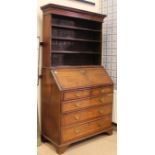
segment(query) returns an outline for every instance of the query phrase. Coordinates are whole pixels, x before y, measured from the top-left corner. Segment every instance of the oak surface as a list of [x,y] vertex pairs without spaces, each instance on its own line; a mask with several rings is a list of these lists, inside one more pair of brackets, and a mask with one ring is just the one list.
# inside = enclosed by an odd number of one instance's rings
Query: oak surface
[[85,139],[105,132],[111,135],[112,131],[112,112],[113,90],[113,83],[105,70],[101,65],[102,45],[102,23],[106,15],[99,14],[67,7],[65,7],[53,4],[48,4],[41,7],[43,14],[43,42],[41,88],[41,115],[42,135],[42,139],[51,142],[56,149],[56,152],[60,154],[64,152],[70,144],[80,141]]

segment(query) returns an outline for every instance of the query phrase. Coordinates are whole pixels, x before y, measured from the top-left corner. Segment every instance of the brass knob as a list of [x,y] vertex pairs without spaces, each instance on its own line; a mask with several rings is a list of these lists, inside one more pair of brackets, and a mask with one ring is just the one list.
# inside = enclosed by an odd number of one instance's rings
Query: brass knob
[[81,130],[79,129],[75,129],[75,133],[78,133],[76,134],[80,133]]
[[79,120],[79,116],[78,117],[77,115],[73,117],[77,120]]
[[81,75],[82,74],[85,74],[87,72],[84,70],[80,70]]
[[102,114],[104,113],[103,109],[99,109],[99,113]]
[[105,99],[103,96],[101,99],[100,97],[100,102],[101,104],[104,103]]
[[76,108],[77,107],[80,107],[80,103],[75,103]]
[[103,89],[101,89],[101,93],[104,93],[106,91]]

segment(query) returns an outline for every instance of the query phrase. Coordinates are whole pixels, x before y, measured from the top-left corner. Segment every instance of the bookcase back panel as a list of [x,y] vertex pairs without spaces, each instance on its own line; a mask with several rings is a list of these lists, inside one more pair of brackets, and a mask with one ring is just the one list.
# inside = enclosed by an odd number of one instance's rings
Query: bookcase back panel
[[97,43],[92,43],[94,44],[87,42],[78,42],[74,41],[60,40],[52,40],[52,52],[61,51],[75,51],[88,52],[92,51],[93,52],[99,53],[100,47],[101,46]]
[[96,41],[100,39],[100,37],[99,32],[96,32],[92,31],[92,32],[84,30],[84,33],[83,30],[76,30],[72,29],[60,28],[56,27],[58,28],[53,27],[52,30],[52,37],[55,38],[60,37],[65,38],[63,37],[67,38],[84,39],[88,39],[94,41],[92,40]]
[[52,59],[51,57],[52,61],[51,59],[52,63],[52,66],[62,66],[64,65],[69,66],[67,65],[71,66],[84,65],[99,65],[100,63],[100,57],[99,55],[83,54],[63,54],[57,53],[59,54],[53,54]]
[[66,17],[67,16],[52,15],[52,25],[71,26],[86,28],[94,29],[95,26],[95,29],[100,30],[101,30],[101,26],[100,22],[98,22],[86,20],[76,18]]

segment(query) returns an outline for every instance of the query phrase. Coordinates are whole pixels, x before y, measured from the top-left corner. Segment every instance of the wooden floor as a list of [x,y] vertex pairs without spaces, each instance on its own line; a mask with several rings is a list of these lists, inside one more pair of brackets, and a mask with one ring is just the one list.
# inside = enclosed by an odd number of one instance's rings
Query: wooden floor
[[[83,141],[72,145],[69,147],[63,155],[116,155],[117,153],[117,149],[116,151],[117,145],[117,132],[115,131],[114,130],[113,135],[107,136],[109,135],[103,134],[99,135],[89,139]],[[36,155],[57,155],[53,146],[49,143],[42,143],[38,148],[38,154]]]

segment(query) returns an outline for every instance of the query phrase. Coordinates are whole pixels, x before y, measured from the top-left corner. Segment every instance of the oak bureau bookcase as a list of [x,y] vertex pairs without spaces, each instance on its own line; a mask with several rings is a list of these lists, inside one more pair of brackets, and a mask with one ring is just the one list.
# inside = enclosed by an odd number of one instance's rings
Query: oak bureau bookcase
[[112,134],[112,110],[113,88],[113,84],[106,71],[101,65],[102,43],[102,23],[106,15],[99,14],[66,7],[60,6],[53,4],[48,4],[41,7],[43,14],[43,43],[42,66],[41,93],[41,113],[42,135],[42,139],[47,140],[53,144],[56,148],[57,153],[63,153],[68,146],[73,143],[96,135],[102,133]]

